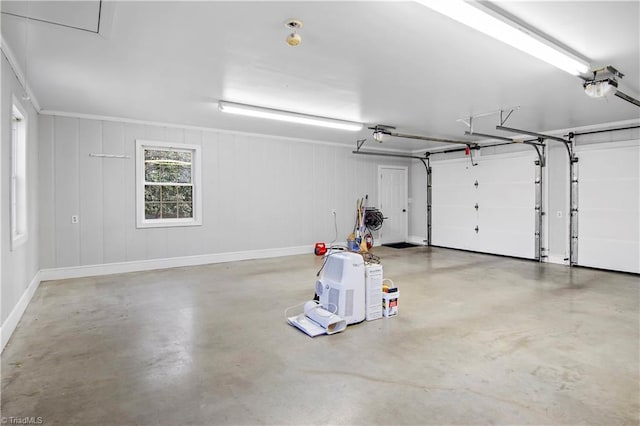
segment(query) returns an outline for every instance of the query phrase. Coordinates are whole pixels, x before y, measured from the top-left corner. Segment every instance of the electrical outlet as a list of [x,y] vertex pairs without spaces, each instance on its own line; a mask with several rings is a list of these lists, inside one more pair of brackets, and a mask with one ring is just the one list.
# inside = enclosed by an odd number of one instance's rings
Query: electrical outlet
[[79,216],[77,215],[72,215],[71,218],[71,223],[73,224],[77,224],[79,221]]
[[558,211],[556,212],[557,218],[562,218],[562,211]]

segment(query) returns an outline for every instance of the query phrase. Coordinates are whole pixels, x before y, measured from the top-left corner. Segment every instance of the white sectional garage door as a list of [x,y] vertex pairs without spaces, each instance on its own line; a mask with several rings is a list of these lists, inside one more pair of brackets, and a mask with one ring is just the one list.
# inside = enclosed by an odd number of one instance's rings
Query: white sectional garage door
[[575,148],[578,159],[578,265],[630,272],[640,273],[640,148],[637,141],[630,143],[616,143],[589,145]]
[[526,258],[535,258],[535,223],[536,219],[535,200],[536,154],[521,153],[507,155],[473,156],[479,165],[472,167],[469,158],[432,162],[432,244],[438,246]]

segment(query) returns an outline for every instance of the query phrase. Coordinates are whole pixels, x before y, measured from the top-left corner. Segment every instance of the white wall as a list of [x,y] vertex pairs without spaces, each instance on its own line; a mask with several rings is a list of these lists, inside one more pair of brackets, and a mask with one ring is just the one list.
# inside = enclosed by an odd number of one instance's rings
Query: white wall
[[[0,216],[2,232],[0,240],[1,260],[0,316],[2,323],[2,347],[15,326],[28,300],[22,297],[27,293],[29,285],[36,280],[33,291],[37,285],[37,274],[40,268],[38,260],[38,246],[39,242],[38,219],[38,114],[28,101],[21,101],[27,115],[27,180],[28,240],[13,251],[11,245],[10,218],[11,130],[11,116],[13,96],[20,100],[24,91],[3,54],[1,62],[2,72],[0,108],[1,130],[1,142]],[[21,304],[21,299],[26,302]]]
[[[336,208],[338,220],[338,241],[344,241],[353,228],[357,198],[369,193],[371,205],[377,202],[377,167],[380,159],[350,154],[354,147],[252,135],[56,116],[41,116],[40,121],[41,244],[40,251],[42,268],[62,268],[197,255],[305,246],[311,251],[315,242],[331,242],[335,234],[331,210]],[[189,143],[202,145],[203,226],[190,227],[135,229],[135,176],[134,147],[138,139]],[[131,159],[105,159],[89,157],[90,153],[125,154]],[[407,161],[384,158],[383,164],[407,165]],[[71,224],[71,215],[79,214],[79,224]]]
[[409,222],[409,240],[415,243],[423,244],[426,239],[427,233],[427,221],[426,214],[427,194],[426,189],[427,175],[425,166],[418,160],[413,160],[409,168],[409,197],[410,201],[408,214]]

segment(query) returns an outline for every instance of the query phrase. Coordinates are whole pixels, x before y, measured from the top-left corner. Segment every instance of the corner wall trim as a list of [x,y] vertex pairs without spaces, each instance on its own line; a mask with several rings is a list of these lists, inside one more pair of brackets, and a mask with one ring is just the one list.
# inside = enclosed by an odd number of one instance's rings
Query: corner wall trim
[[35,275],[25,291],[5,321],[0,328],[0,352],[3,351],[5,347],[17,326],[41,281],[41,273],[39,270]]
[[44,269],[40,271],[40,281],[85,277],[152,270],[219,263],[236,261],[268,258],[313,253],[313,246],[298,246],[285,248],[275,248],[246,251],[209,254],[190,256],[148,260],[132,261],[115,263]]

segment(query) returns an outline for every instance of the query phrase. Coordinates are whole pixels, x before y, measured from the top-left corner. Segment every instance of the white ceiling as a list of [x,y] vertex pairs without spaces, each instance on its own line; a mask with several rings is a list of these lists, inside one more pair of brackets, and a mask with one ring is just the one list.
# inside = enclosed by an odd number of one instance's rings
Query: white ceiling
[[[585,96],[579,79],[449,19],[415,2],[348,1],[268,1],[188,2],[147,1],[141,2],[102,2],[100,35],[37,21],[30,21],[11,15],[2,14],[2,35],[25,73],[42,110],[126,118],[315,139],[354,144],[357,138],[369,137],[368,147],[374,147],[369,130],[355,133],[230,116],[217,111],[216,102],[220,99],[355,121],[396,126],[399,132],[463,139],[466,128],[456,119],[517,106],[522,107],[507,121],[509,126],[538,131],[569,128],[640,118],[640,108],[617,98],[599,101]],[[636,97],[640,92],[640,1],[499,1],[497,6],[588,58],[593,66],[613,65],[626,75],[620,88]],[[48,8],[60,19],[85,14],[88,5],[81,2],[29,2],[32,13]],[[303,20],[302,44],[296,48],[287,46],[284,22],[291,17]],[[434,143],[395,138],[383,146],[390,149],[421,149]],[[497,116],[475,119],[475,130],[496,133]],[[3,11],[20,5],[2,2]]]

